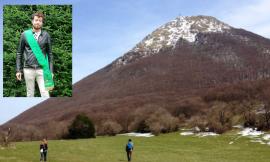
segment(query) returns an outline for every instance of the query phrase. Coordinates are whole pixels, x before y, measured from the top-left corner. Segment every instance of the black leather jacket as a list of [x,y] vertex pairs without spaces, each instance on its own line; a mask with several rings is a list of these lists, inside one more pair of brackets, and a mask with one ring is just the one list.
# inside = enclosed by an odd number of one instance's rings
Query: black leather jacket
[[[16,57],[16,71],[18,72],[22,72],[23,68],[32,68],[36,69],[38,68],[42,68],[39,64],[36,58],[27,41],[25,36],[25,32],[23,32],[20,39]],[[51,40],[50,36],[47,32],[42,30],[40,35],[38,38],[38,43],[44,55],[44,57],[47,53],[51,72],[53,73],[53,58],[52,51]],[[23,61],[23,65],[22,67],[22,63]]]

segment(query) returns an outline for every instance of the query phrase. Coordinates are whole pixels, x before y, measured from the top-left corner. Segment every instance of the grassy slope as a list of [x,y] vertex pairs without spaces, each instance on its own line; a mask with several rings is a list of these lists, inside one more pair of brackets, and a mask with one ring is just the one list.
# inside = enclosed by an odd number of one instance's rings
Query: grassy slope
[[[249,139],[243,137],[234,142],[234,144],[230,145],[228,143],[237,137],[234,135],[228,134],[216,137],[205,137],[201,138],[192,136],[180,136],[179,133],[170,133],[172,134],[161,135],[157,137],[148,138],[136,137],[132,138],[135,144],[135,148],[133,156],[133,162],[212,162],[263,162],[269,161],[270,157],[269,153],[270,149],[270,145],[264,145],[249,142]],[[126,161],[126,157],[124,147],[129,137],[123,136],[118,136],[116,137],[99,137],[95,139],[77,140],[53,141],[49,141],[49,162],[120,162]],[[16,149],[0,149],[0,162],[31,162],[38,161],[39,157],[39,142],[20,142],[16,144]]]

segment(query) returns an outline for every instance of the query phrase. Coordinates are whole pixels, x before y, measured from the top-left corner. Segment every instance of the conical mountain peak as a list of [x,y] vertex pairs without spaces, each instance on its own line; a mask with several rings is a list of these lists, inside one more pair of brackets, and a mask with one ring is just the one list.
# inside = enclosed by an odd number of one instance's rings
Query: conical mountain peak
[[140,57],[144,57],[158,53],[162,48],[174,47],[179,39],[187,40],[185,41],[192,43],[196,40],[196,35],[199,33],[222,32],[228,31],[232,28],[228,25],[211,16],[204,16],[201,15],[197,16],[180,16],[156,29],[152,33],[148,35],[131,50],[128,54],[121,57],[117,60],[116,65],[123,65],[130,61],[134,56],[129,54],[133,52],[139,53]]
[[181,38],[189,42],[194,42],[198,33],[215,32],[223,32],[231,28],[230,26],[220,21],[213,17],[209,16],[180,16],[175,19],[167,23],[154,31],[149,35],[146,37],[131,50],[136,51],[150,51],[155,53],[159,51],[162,47],[174,46],[179,39]]

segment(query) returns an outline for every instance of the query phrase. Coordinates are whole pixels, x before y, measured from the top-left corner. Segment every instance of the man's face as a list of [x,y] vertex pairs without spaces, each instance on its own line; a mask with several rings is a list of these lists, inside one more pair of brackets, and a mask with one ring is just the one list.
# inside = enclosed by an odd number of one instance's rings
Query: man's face
[[42,17],[34,16],[34,20],[33,18],[32,23],[34,29],[37,30],[41,29],[41,28],[43,24],[43,18]]

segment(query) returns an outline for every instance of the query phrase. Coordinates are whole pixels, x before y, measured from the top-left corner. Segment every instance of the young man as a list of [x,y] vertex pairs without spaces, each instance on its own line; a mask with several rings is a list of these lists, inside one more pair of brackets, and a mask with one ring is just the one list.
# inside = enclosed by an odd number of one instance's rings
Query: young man
[[131,161],[132,152],[134,148],[134,145],[131,139],[129,139],[127,144],[126,145],[126,149],[128,161],[129,162]]
[[44,16],[40,11],[32,15],[32,29],[27,30],[22,33],[19,44],[16,57],[16,76],[17,80],[21,81],[23,72],[26,84],[27,92],[27,97],[34,97],[35,85],[35,80],[37,81],[41,97],[49,97],[49,90],[52,90],[54,88],[53,77],[53,58],[51,44],[51,40],[50,36],[46,31],[42,30],[42,26],[44,21]]

